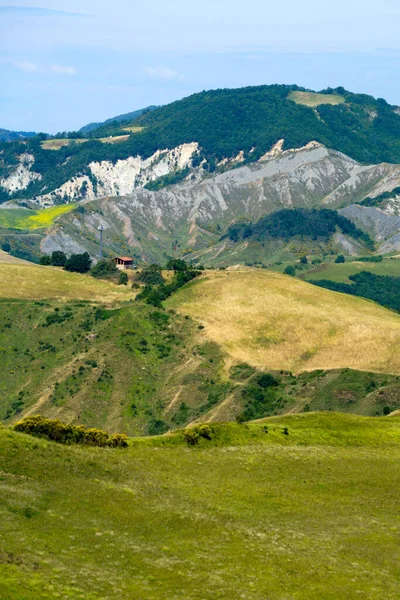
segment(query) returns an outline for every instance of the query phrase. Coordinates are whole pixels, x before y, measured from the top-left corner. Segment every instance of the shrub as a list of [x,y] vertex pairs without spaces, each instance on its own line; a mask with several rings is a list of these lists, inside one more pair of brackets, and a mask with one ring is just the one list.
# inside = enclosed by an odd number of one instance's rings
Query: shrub
[[390,414],[391,412],[391,408],[389,406],[385,406],[383,409],[383,414],[386,416]]
[[149,424],[148,431],[149,435],[161,435],[165,433],[169,430],[169,426],[163,420],[159,419],[152,419]]
[[338,255],[335,260],[334,262],[337,263],[344,263],[345,261],[345,257],[342,255]]
[[2,245],[2,250],[7,253],[10,253],[11,251],[11,246],[9,242],[4,242]]
[[128,283],[128,275],[125,271],[121,271],[119,277],[118,281],[118,285],[127,285]]
[[184,438],[185,442],[189,445],[195,445],[199,443],[200,437],[196,429],[190,429],[192,430],[188,430],[184,431]]
[[292,276],[296,275],[295,274],[295,267],[293,265],[289,265],[285,268],[284,273],[284,274]]
[[106,432],[102,430],[94,428],[87,429],[81,425],[77,426],[64,423],[58,419],[48,419],[40,415],[33,415],[18,422],[14,425],[13,429],[17,431],[35,436],[42,437],[55,442],[67,444],[84,444],[93,446],[104,447],[108,446],[113,447],[125,447],[128,445],[127,436],[123,434],[115,434],[111,436]]
[[307,256],[303,256],[302,258],[301,256],[300,263],[303,264],[307,265],[308,263],[308,261]]
[[91,268],[90,273],[93,277],[98,278],[106,278],[114,276],[119,272],[115,264],[112,260],[103,259],[98,261],[96,265]]
[[279,385],[279,381],[273,376],[269,373],[264,373],[257,378],[257,384],[261,387],[265,389],[269,387],[271,387]]
[[158,285],[164,283],[165,281],[161,274],[161,267],[155,264],[151,264],[146,267],[136,276],[136,280],[149,285]]
[[201,438],[211,441],[212,437],[212,428],[208,424],[204,424],[193,428],[185,430],[183,436],[184,434],[184,439],[188,445],[194,445],[198,444]]

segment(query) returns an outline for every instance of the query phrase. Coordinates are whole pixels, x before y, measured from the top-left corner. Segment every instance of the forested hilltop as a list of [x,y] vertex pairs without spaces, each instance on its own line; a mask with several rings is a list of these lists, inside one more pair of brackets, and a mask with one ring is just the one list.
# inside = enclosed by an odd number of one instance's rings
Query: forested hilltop
[[[218,167],[218,162],[225,158],[232,159],[243,150],[242,162],[254,162],[280,140],[284,139],[284,149],[301,147],[314,140],[342,152],[363,163],[389,162],[400,163],[400,115],[384,100],[361,94],[354,94],[342,88],[323,90],[323,97],[335,99],[333,103],[297,102],[293,95],[305,90],[296,86],[272,85],[232,89],[205,91],[144,114],[135,119],[130,134],[114,144],[103,143],[98,139],[91,139],[82,143],[74,143],[52,151],[42,147],[42,140],[38,137],[22,142],[11,142],[0,144],[0,152],[3,160],[0,169],[0,180],[8,176],[17,165],[21,154],[27,152],[34,156],[33,171],[42,177],[31,180],[28,187],[14,191],[0,187],[0,198],[4,201],[11,197],[30,198],[55,189],[73,177],[85,174],[93,178],[88,166],[91,162],[107,160],[113,162],[133,156],[150,157],[158,150],[175,148],[184,143],[198,142],[199,152],[192,160],[192,167],[202,163],[205,169],[213,173]],[[115,123],[115,133],[122,132]]]

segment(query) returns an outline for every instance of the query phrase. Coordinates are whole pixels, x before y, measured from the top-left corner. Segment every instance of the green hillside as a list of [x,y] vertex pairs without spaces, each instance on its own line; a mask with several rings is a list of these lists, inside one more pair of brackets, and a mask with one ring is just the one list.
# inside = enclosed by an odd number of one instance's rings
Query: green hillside
[[0,428],[0,522],[0,596],[5,600],[35,600],[63,598],[94,600],[186,598],[192,600],[224,599],[279,600],[286,598],[317,600],[328,597],[343,600],[365,597],[371,600],[397,600],[400,594],[398,528],[398,503],[400,444],[400,422],[398,418],[370,419],[330,414],[273,419],[247,426],[231,425],[212,426],[211,441],[203,440],[199,446],[187,447],[180,435],[133,442],[130,448],[121,450],[63,446]]
[[[307,91],[296,86],[273,85],[232,89],[225,89],[202,92],[144,114],[133,122],[135,126],[144,127],[142,131],[132,132],[128,139],[117,144],[104,144],[97,140],[61,147],[56,153],[43,149],[39,138],[32,139],[25,143],[15,142],[0,145],[4,160],[0,175],[5,176],[17,161],[19,155],[27,150],[34,155],[36,172],[42,175],[42,181],[33,181],[27,189],[14,193],[15,197],[32,197],[43,192],[53,190],[72,177],[88,171],[87,167],[91,161],[126,159],[130,156],[141,155],[144,159],[160,149],[173,148],[186,142],[198,142],[201,149],[200,156],[195,160],[195,164],[205,159],[204,167],[210,171],[215,170],[217,160],[234,157],[242,150],[247,161],[256,161],[279,140],[285,139],[284,148],[298,148],[314,140],[340,151],[362,162],[400,162],[400,116],[383,100],[364,95],[350,93],[341,88],[323,92],[333,98],[338,94],[346,100],[340,104],[319,104],[316,108],[299,104],[289,98],[292,92]],[[4,189],[1,196],[3,201],[10,198]]]

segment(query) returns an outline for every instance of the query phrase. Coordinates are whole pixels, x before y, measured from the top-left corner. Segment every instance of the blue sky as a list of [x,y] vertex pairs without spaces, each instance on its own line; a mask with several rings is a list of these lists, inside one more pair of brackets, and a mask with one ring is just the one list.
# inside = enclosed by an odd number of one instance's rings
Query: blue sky
[[294,83],[315,89],[340,85],[352,90],[384,97],[391,103],[400,105],[400,37],[397,32],[400,19],[400,1],[393,0],[336,0],[333,4],[312,0],[277,2],[265,0],[202,0],[198,2],[178,0],[154,0],[150,2],[121,0],[106,1],[82,0],[25,0],[18,2],[0,0],[0,127],[17,130],[55,131],[76,129],[91,121],[98,121],[151,104],[163,104],[204,89],[275,83]]

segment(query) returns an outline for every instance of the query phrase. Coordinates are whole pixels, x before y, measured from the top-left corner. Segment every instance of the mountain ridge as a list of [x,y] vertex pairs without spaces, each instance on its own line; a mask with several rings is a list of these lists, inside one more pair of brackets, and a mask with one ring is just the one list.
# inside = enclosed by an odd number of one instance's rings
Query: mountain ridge
[[[96,163],[114,164],[132,158],[143,162],[160,153],[172,151],[187,144],[197,144],[197,150],[191,158],[190,169],[195,169],[200,165],[203,170],[210,173],[223,169],[226,161],[231,164],[256,162],[280,140],[284,140],[283,150],[302,147],[314,141],[341,152],[364,164],[381,162],[400,163],[400,116],[393,107],[383,100],[360,94],[353,94],[341,88],[325,90],[323,96],[340,97],[343,101],[337,104],[319,104],[311,106],[291,100],[291,93],[306,90],[297,86],[272,85],[232,89],[213,90],[196,94],[141,115],[134,121],[136,129],[113,144],[105,144],[98,140],[91,140],[78,144],[71,144],[51,152],[42,147],[41,141],[35,138],[25,144],[16,142],[0,147],[4,157],[0,177],[0,201],[16,198],[33,199],[55,192],[57,202],[71,201],[72,197],[62,195],[62,185],[86,175],[96,187],[96,175],[91,172],[90,165]],[[9,191],[6,183],[20,165],[20,156],[29,155],[31,177]],[[74,196],[85,198],[85,189],[73,188]],[[133,180],[130,192],[137,187]],[[308,96],[316,94],[308,90]]]

